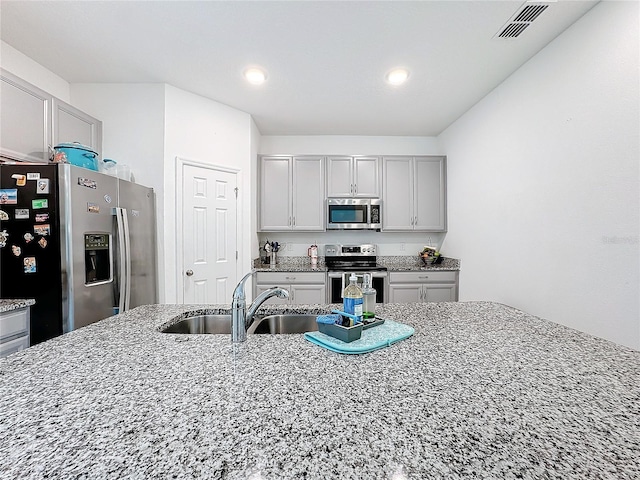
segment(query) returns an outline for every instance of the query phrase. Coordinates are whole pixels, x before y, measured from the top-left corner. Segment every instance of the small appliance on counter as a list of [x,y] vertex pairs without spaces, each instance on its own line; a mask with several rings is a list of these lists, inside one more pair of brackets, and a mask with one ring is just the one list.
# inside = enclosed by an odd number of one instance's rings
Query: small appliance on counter
[[309,246],[307,254],[309,258],[310,257],[311,261],[311,265],[312,267],[316,267],[318,262],[318,248],[316,244]]

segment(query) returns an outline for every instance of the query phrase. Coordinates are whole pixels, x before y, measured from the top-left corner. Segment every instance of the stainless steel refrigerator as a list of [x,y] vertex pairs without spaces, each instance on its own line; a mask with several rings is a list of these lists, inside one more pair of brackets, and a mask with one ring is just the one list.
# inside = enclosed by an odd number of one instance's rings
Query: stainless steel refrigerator
[[67,164],[16,164],[0,164],[0,298],[34,298],[36,302],[31,308],[30,344],[38,343],[140,305],[157,303],[155,197],[152,189],[97,172]]

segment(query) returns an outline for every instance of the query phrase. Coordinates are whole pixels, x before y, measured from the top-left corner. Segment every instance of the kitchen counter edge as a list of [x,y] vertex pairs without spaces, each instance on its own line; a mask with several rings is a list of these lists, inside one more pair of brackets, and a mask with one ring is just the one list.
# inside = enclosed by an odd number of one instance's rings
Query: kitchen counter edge
[[35,304],[35,299],[0,299],[0,313],[3,313],[24,308],[29,307]]

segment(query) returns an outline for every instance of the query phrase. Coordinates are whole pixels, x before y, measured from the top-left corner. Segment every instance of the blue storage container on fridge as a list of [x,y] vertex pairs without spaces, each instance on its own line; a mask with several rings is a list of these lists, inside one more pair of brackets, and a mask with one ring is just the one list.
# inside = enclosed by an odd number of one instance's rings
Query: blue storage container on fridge
[[99,170],[98,165],[98,153],[94,151],[89,147],[76,142],[69,143],[63,143],[59,144],[54,147],[57,152],[61,152],[65,154],[68,163],[77,166],[97,171]]

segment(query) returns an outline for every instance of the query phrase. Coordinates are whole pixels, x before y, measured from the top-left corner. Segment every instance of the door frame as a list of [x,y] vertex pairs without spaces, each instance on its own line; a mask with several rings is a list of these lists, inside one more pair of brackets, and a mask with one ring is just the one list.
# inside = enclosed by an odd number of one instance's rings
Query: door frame
[[[184,303],[184,266],[182,232],[184,232],[183,217],[183,183],[184,179],[183,168],[186,165],[219,172],[230,173],[236,175],[236,187],[240,189],[241,181],[241,172],[239,169],[188,159],[182,157],[176,156],[176,210],[175,214],[176,228],[175,234],[176,254],[176,273],[177,277],[176,286],[176,295],[177,303],[181,304]],[[243,256],[241,245],[242,245],[242,230],[239,225],[242,225],[242,197],[238,193],[236,205],[236,250],[238,253],[238,257],[236,261],[236,280],[240,279]]]

